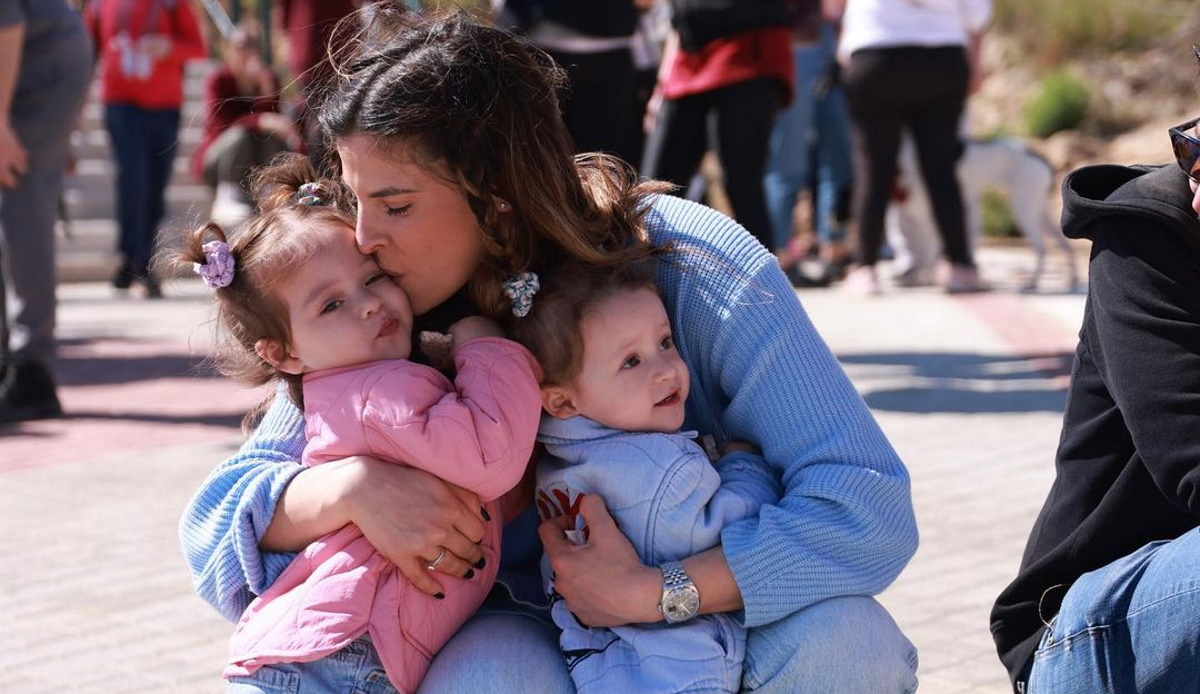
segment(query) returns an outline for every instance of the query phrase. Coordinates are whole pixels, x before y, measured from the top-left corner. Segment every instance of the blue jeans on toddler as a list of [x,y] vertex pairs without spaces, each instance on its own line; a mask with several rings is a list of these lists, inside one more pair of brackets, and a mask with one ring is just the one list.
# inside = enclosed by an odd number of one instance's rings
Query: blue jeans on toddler
[[360,638],[341,650],[318,660],[305,663],[282,663],[263,667],[247,677],[235,677],[230,679],[226,694],[332,694],[336,692],[359,694],[398,694],[387,678],[379,657],[368,638]]
[[1051,622],[1036,651],[1025,691],[1031,694],[1127,694],[1168,694],[1200,691],[1200,570],[1200,529],[1194,529],[1174,540],[1149,543],[1131,554],[1080,577],[1067,592],[1059,612]]

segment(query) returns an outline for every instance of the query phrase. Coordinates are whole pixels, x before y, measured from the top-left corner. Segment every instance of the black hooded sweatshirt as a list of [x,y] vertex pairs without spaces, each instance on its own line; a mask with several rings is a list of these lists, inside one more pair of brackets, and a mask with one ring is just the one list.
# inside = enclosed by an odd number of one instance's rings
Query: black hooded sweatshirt
[[1192,194],[1186,176],[1172,164],[1161,168],[1097,166],[1076,170],[1063,182],[1063,231],[1068,237],[1092,239],[1089,289],[1073,367],[1056,462],[1056,477],[1029,537],[1017,577],[998,597],[991,615],[991,629],[1001,659],[1015,682],[1029,663],[1048,622],[1057,613],[1068,588],[1082,574],[1104,566],[1153,541],[1175,538],[1200,525],[1200,222],[1191,207]]

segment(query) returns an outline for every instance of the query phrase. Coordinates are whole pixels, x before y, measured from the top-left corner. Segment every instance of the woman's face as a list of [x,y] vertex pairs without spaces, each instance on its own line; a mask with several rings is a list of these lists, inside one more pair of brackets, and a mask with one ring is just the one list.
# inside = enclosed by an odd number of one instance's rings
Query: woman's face
[[356,238],[360,251],[375,255],[380,266],[391,275],[409,297],[414,314],[421,315],[444,302],[467,283],[479,266],[484,256],[481,230],[464,192],[458,187],[414,162],[410,157],[380,148],[375,137],[355,135],[338,140],[337,144],[344,180],[358,199]]

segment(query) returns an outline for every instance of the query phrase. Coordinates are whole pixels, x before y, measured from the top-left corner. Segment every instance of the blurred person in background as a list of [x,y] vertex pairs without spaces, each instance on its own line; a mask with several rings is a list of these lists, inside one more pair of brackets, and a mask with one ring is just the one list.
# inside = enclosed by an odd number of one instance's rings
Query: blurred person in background
[[321,83],[329,77],[329,46],[339,21],[351,13],[361,4],[360,0],[276,0],[273,4],[272,21],[275,29],[274,35],[282,39],[281,47],[285,55],[291,79],[295,81],[298,94],[292,106],[293,121],[303,141],[305,150],[319,171],[323,172],[330,151],[324,146],[316,120],[310,117],[310,100],[319,92]]
[[[797,0],[793,5],[795,13],[792,36],[796,88],[791,104],[777,115],[770,140],[770,154],[764,184],[776,250],[782,266],[795,287],[823,286],[840,277],[848,257],[846,236],[853,177],[848,113],[835,55],[839,28],[835,18],[824,17],[820,0]],[[810,190],[810,216],[816,239],[813,247],[805,248],[794,236],[794,211],[800,192]],[[813,269],[807,259],[811,251],[819,251],[820,258]]]
[[686,187],[696,173],[705,154],[711,147],[719,160],[733,216],[767,248],[775,251],[775,240],[766,206],[763,182],[768,156],[768,142],[776,112],[792,99],[791,12],[785,0],[757,0],[733,4],[723,0],[671,0],[673,31],[668,38],[656,89],[647,108],[648,136],[641,164],[641,175]]
[[0,278],[0,337],[0,424],[62,415],[51,368],[56,352],[55,330],[56,307],[55,225],[64,174],[70,157],[70,137],[86,95],[92,72],[92,49],[79,14],[63,0],[0,0]]
[[193,170],[215,194],[211,218],[223,226],[232,226],[245,218],[252,212],[246,183],[252,170],[267,163],[279,153],[300,148],[299,135],[290,118],[281,112],[280,80],[262,58],[261,43],[255,25],[244,23],[235,28],[224,49],[224,63],[206,79],[203,139],[193,155]]
[[172,173],[177,144],[183,93],[184,63],[207,56],[205,42],[189,0],[93,0],[85,6],[85,18],[100,60],[101,99],[104,105],[104,118],[116,164],[116,193],[121,263],[111,283],[119,290],[127,290],[135,280],[143,285],[150,298],[162,297],[159,280],[151,274],[149,266],[156,241],[158,225],[165,215],[165,191]]
[[641,140],[635,136],[641,120],[638,95],[639,79],[633,48],[641,13],[651,7],[653,0],[591,0],[587,2],[571,2],[563,0],[510,0],[501,4],[497,21],[500,25],[523,31],[532,42],[544,50],[568,73],[568,88],[562,103],[564,119],[579,152],[603,151],[615,155],[636,166],[641,160]]
[[982,78],[980,52],[983,36],[991,17],[991,0],[825,0],[827,15],[842,15],[842,32],[838,53],[845,68],[843,75],[853,127],[856,181],[852,215],[858,226],[858,265],[848,276],[844,287],[855,293],[870,295],[880,291],[876,267],[884,237],[885,217],[896,174],[902,131],[912,133],[948,266],[942,286],[951,293],[980,291],[986,289],[978,274],[967,237],[965,212],[956,169],[963,147],[959,131],[967,96],[977,90]]

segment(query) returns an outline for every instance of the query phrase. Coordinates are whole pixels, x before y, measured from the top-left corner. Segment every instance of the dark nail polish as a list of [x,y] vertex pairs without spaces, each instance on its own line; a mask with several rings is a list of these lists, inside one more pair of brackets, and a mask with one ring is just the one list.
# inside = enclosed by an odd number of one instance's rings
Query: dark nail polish
[[481,514],[484,520],[486,521],[490,521],[491,519],[490,515],[486,509],[487,508],[481,507]]
[[474,575],[474,570],[469,568],[463,576],[464,579],[469,579],[473,577]]
[[445,597],[444,593],[439,592],[435,593],[433,597],[434,597],[439,600],[443,600]]
[[473,565],[476,569],[483,569],[486,563],[486,558],[482,558]]

